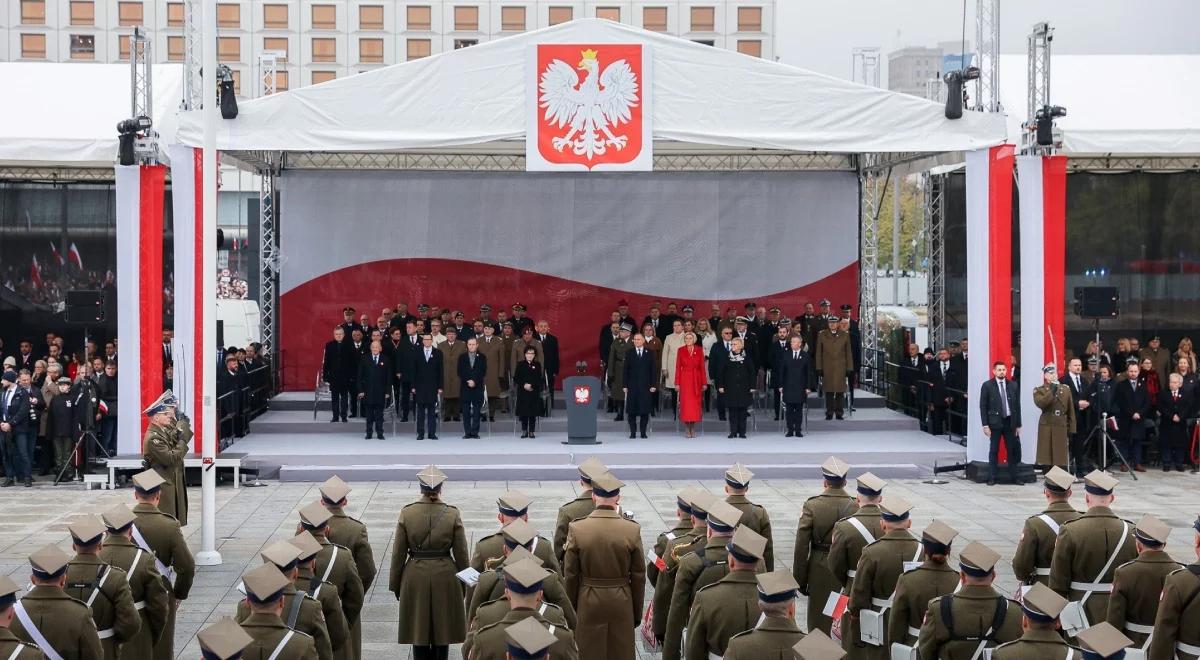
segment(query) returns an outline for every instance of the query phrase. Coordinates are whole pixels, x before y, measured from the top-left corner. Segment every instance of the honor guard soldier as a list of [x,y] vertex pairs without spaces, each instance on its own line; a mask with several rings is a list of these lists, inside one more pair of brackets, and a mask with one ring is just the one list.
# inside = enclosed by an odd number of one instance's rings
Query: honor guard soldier
[[[498,512],[496,517],[502,528],[516,520],[528,521],[528,511],[533,499],[518,491],[510,490],[501,495],[497,501]],[[494,559],[504,559],[504,535],[499,531],[482,538],[475,545],[470,564],[476,571],[482,572],[488,569],[487,562]],[[542,560],[544,566],[556,572],[561,572],[550,541],[537,535],[531,542],[530,550]]]
[[[513,660],[548,660],[551,656],[551,652],[558,639],[553,632],[534,622],[526,620],[505,628],[506,658]],[[574,656],[555,653],[555,657],[569,658]]]
[[122,645],[121,650],[122,656],[128,658],[152,658],[154,645],[164,630],[169,612],[169,596],[165,581],[154,566],[154,556],[138,547],[131,537],[131,531],[136,518],[131,510],[125,504],[119,504],[100,515],[107,532],[99,558],[113,567],[125,571],[135,608],[140,611],[140,626],[137,634]]
[[1151,660],[1170,660],[1175,657],[1181,660],[1195,660],[1200,657],[1200,516],[1193,523],[1193,548],[1197,561],[1167,576],[1155,620],[1153,634],[1147,656]]
[[1041,411],[1038,424],[1037,465],[1052,465],[1066,468],[1069,462],[1068,451],[1069,438],[1076,433],[1076,410],[1070,388],[1058,381],[1056,366],[1052,362],[1043,368],[1044,383],[1033,390],[1033,402]]
[[[283,607],[280,617],[287,627],[306,634],[313,640],[317,656],[320,660],[331,660],[334,656],[328,629],[326,626],[319,601],[296,589],[294,582],[298,571],[297,567],[300,550],[288,541],[279,541],[268,546],[260,555],[264,563],[275,566],[288,580],[282,589]],[[236,620],[243,623],[251,614],[248,599],[238,602]]]
[[563,567],[567,593],[576,609],[579,624],[575,637],[581,650],[580,657],[590,660],[631,660],[635,657],[634,634],[642,616],[645,581],[640,525],[622,516],[619,509],[620,489],[625,485],[615,475],[607,472],[592,478],[592,494],[597,508],[587,517],[569,524]]
[[249,615],[241,621],[240,625],[253,640],[243,652],[243,657],[249,660],[316,660],[318,656],[313,638],[305,633],[288,627],[281,617],[285,615],[284,589],[292,583],[272,564],[268,562],[246,573],[243,578]]
[[717,581],[697,590],[688,621],[685,657],[689,660],[703,660],[724,655],[729,639],[735,634],[752,628],[760,617],[757,611],[758,590],[755,570],[764,557],[767,540],[745,525],[740,525],[726,545],[728,573]]
[[672,599],[680,560],[687,555],[696,547],[702,547],[707,537],[707,509],[719,499],[708,492],[689,487],[682,490],[677,504],[682,507],[686,505],[690,513],[691,529],[679,536],[666,542],[661,558],[663,562],[655,585],[652,604],[652,627],[655,637],[660,647],[665,640]]
[[749,489],[754,473],[739,463],[737,463],[724,472],[726,496],[725,501],[744,513],[740,522],[765,538],[767,543],[763,560],[767,572],[774,570],[773,544],[770,518],[768,513],[763,506],[754,503],[749,500],[746,494]]
[[848,613],[858,622],[859,638],[851,638],[846,648],[850,657],[875,658],[887,658],[890,644],[886,638],[887,618],[898,579],[905,569],[905,562],[915,566],[924,552],[921,544],[908,530],[911,525],[910,512],[913,506],[901,497],[889,496],[880,502],[880,525],[883,535],[863,549],[857,568],[857,574],[849,594]]
[[[365,593],[369,592],[377,571],[365,524],[360,521],[345,514],[344,509],[347,503],[347,496],[353,489],[337,475],[330,477],[320,488],[321,504],[329,510],[332,515],[328,522],[328,538],[331,543],[348,548],[351,554]],[[361,621],[356,618],[350,630],[353,648],[352,658],[361,658]]]
[[1064,620],[1064,627],[1070,635],[1105,619],[1115,568],[1136,557],[1131,523],[1116,516],[1110,508],[1115,499],[1114,490],[1118,481],[1106,472],[1094,471],[1085,477],[1085,503],[1088,510],[1080,517],[1063,525],[1053,554],[1048,586],[1059,594],[1073,601]]
[[571,522],[586,517],[594,510],[595,506],[592,496],[592,479],[608,471],[607,467],[598,458],[590,457],[578,466],[579,480],[581,491],[574,499],[560,506],[557,514],[554,538],[554,550],[559,566],[563,564],[568,527]]
[[834,528],[837,522],[856,512],[859,504],[845,492],[846,475],[851,467],[836,457],[830,457],[821,466],[824,488],[821,494],[808,498],[803,505],[796,533],[792,571],[801,593],[808,597],[807,626],[808,631],[819,629],[827,634],[831,631],[832,621],[823,611],[830,594],[838,590],[840,582],[830,572],[828,561]]
[[12,608],[15,618],[11,624],[11,633],[21,640],[36,645],[47,658],[62,658],[66,660],[100,660],[105,657],[103,648],[87,604],[68,595],[64,590],[69,557],[55,546],[48,545],[30,556],[32,588]]
[[243,652],[254,640],[235,622],[230,618],[226,617],[221,619],[215,624],[200,631],[197,635],[197,639],[201,648],[201,660],[240,660],[243,656]]
[[1063,525],[1081,516],[1069,502],[1074,479],[1070,473],[1056,466],[1049,469],[1045,474],[1043,483],[1047,506],[1043,512],[1027,519],[1017,544],[1012,563],[1014,574],[1023,584],[1030,585],[1036,582],[1048,585],[1052,558],[1057,539]]
[[298,549],[296,578],[292,581],[296,589],[315,599],[319,602],[334,655],[346,653],[343,648],[350,640],[350,629],[342,609],[341,600],[334,585],[322,580],[313,573],[316,558],[323,548],[319,541],[308,532],[302,532],[288,541]]
[[[490,587],[489,591],[496,597],[482,602],[478,608],[468,614],[469,623],[468,632],[462,648],[462,656],[469,657],[468,651],[473,642],[475,633],[483,627],[501,621],[512,607],[505,589],[505,571],[510,567],[526,559],[531,559],[537,567],[542,567],[541,560],[537,558],[525,548],[518,545],[497,568],[487,572],[480,577],[481,582],[486,578]],[[551,577],[547,577],[542,584],[541,602],[537,607],[538,614],[544,617],[549,623],[573,630],[563,608],[559,603],[564,601],[569,605],[561,579],[556,573],[551,572]],[[572,605],[572,621],[576,621]]]
[[647,564],[647,576],[651,586],[657,587],[657,582],[661,572],[665,570],[665,553],[668,544],[673,541],[690,533],[694,526],[692,520],[690,504],[688,502],[695,491],[695,487],[687,486],[678,493],[676,498],[677,506],[676,514],[677,520],[673,528],[658,534],[653,550],[653,557],[648,556],[649,560]]
[[[535,528],[526,521],[519,518],[504,527],[499,535],[503,538],[502,555],[489,560],[475,587],[468,606],[467,615],[468,623],[474,618],[477,611],[483,604],[503,597],[504,566],[514,563],[513,554],[522,557],[527,555],[534,556],[539,566],[545,566],[544,559],[531,553],[530,548],[534,541],[539,538]],[[552,575],[543,582],[544,600],[560,608],[563,612],[566,623],[572,630],[576,627],[577,621],[574,608],[566,594],[560,575],[552,570]]]
[[328,539],[329,522],[332,518],[332,512],[318,503],[313,503],[303,508],[299,512],[301,530],[309,532],[323,547],[314,560],[314,574],[333,585],[341,600],[342,610],[350,631],[350,642],[343,646],[341,652],[336,657],[340,660],[357,660],[353,653],[353,633],[365,599],[365,592],[351,553],[346,547],[331,543]]
[[1079,643],[1084,660],[1123,660],[1126,656],[1125,649],[1135,644],[1119,630],[1105,621],[1079,633],[1076,638]]
[[798,660],[840,660],[846,656],[846,652],[832,639],[819,630],[814,630],[809,633],[792,647],[794,653]]
[[1024,616],[1023,626],[1024,632],[1018,640],[1002,644],[995,649],[992,655],[992,660],[1082,660],[1083,657],[1079,650],[1067,644],[1059,631],[1059,615],[1067,605],[1068,601],[1049,587],[1041,584],[1035,584],[1025,593],[1021,605]]
[[165,479],[153,470],[146,470],[133,476],[134,496],[137,503],[133,509],[136,520],[130,531],[133,541],[153,558],[154,565],[164,581],[164,586],[170,593],[167,621],[161,635],[155,643],[153,660],[173,660],[174,623],[179,601],[187,600],[195,574],[195,561],[182,535],[179,522],[172,515],[162,512],[158,507]]
[[[836,523],[832,535],[828,562],[829,570],[835,581],[841,588],[841,593],[848,595],[852,590],[860,557],[863,549],[882,535],[879,504],[886,482],[869,472],[857,477],[857,511]],[[845,645],[858,638],[857,625],[846,612],[841,619],[842,639]]]
[[624,374],[624,369],[626,357],[629,351],[633,349],[631,338],[633,327],[630,323],[622,323],[619,328],[619,336],[613,342],[610,348],[607,363],[607,377],[610,395],[617,410],[617,415],[614,421],[623,421],[625,409]]
[[918,638],[919,657],[925,660],[968,660],[981,658],[985,650],[1020,637],[1022,626],[1018,603],[1003,596],[991,586],[996,576],[994,568],[1000,557],[999,553],[978,542],[971,542],[960,553],[961,588],[955,593],[931,600]]
[[[560,613],[548,610],[541,601],[544,580],[555,574],[539,566],[536,558],[527,556],[507,567],[504,576],[504,589],[507,608],[499,620],[489,621],[476,626],[469,644],[464,644],[464,657],[470,660],[505,660],[505,630],[530,619],[553,637],[551,649],[555,659],[574,660],[579,658],[573,632],[561,621]],[[552,612],[551,616],[546,616],[547,611]]]
[[789,657],[788,653],[804,636],[795,622],[796,599],[799,587],[789,570],[780,570],[757,575],[757,605],[761,613],[753,629],[736,634],[731,637],[725,651],[724,660],[763,660]]
[[1106,621],[1132,640],[1132,644],[1141,649],[1145,648],[1154,630],[1153,626],[1166,578],[1171,573],[1182,567],[1164,551],[1171,528],[1155,517],[1146,514],[1138,523],[1134,530],[1135,544],[1138,554],[1136,559],[1117,568],[1114,574],[1113,589],[1109,599]]
[[680,557],[668,615],[663,651],[663,660],[679,660],[683,645],[684,629],[686,628],[696,593],[702,588],[719,580],[728,573],[727,545],[743,514],[737,509],[725,502],[718,499],[707,506],[707,535],[703,545],[696,543],[688,554]]
[[142,445],[145,464],[163,477],[161,500],[158,506],[160,510],[176,518],[181,526],[187,524],[188,505],[186,487],[186,477],[183,459],[192,452],[191,442],[193,435],[188,418],[183,414],[176,420],[176,401],[172,392],[167,390],[143,412],[150,420]]
[[912,648],[916,647],[920,632],[929,602],[934,599],[952,593],[960,583],[959,573],[947,564],[952,542],[958,532],[941,521],[936,520],[924,529],[920,538],[926,559],[914,569],[910,562],[905,562],[904,572],[897,581],[888,626],[888,644],[900,644]]
[[120,657],[121,646],[136,636],[141,624],[140,617],[134,603],[125,572],[107,564],[99,557],[105,530],[103,523],[95,516],[88,515],[69,526],[75,557],[68,563],[64,593],[88,605],[104,650],[105,660],[115,660]]
[[0,575],[0,657],[12,660],[43,660],[46,656],[34,645],[22,641],[11,632],[10,627],[14,618],[14,607],[17,602],[18,585],[7,576]]

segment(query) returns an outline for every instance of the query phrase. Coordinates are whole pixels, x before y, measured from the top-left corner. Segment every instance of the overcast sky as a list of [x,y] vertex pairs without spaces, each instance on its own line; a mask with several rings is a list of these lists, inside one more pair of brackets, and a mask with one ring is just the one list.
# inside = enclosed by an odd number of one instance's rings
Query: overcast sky
[[[776,0],[777,23],[777,56],[786,63],[849,79],[852,47],[858,46],[878,46],[884,55],[886,76],[886,52],[907,46],[933,46],[942,41],[961,40],[963,0]],[[1003,53],[1025,53],[1027,37],[1034,23],[1047,20],[1055,30],[1054,54],[1113,53],[1131,54],[1200,53],[1200,0],[1001,0],[1001,48]],[[967,0],[967,40],[974,46],[976,0]]]

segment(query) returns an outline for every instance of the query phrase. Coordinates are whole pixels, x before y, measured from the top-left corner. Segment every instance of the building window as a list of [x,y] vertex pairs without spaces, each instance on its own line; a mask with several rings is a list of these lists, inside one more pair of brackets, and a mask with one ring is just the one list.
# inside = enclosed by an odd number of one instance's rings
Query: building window
[[45,59],[46,55],[46,35],[42,34],[21,34],[21,55],[23,59]]
[[277,61],[281,63],[287,62],[288,56],[289,40],[286,38],[264,38],[263,43],[263,47],[264,51],[275,51],[277,54]]
[[332,71],[313,71],[311,75],[312,77],[312,84],[318,84],[330,81],[336,79],[336,72]]
[[287,70],[277,70],[275,74],[275,83],[276,91],[279,92],[287,91],[289,88],[289,75]]
[[320,5],[313,5],[311,9],[312,28],[317,29],[336,29],[336,10],[333,5],[324,4]]
[[502,7],[501,12],[501,26],[503,31],[524,31],[526,28],[526,11],[525,7]]
[[289,21],[288,12],[288,6],[280,4],[263,5],[264,27],[274,29],[284,29],[288,28]]
[[312,61],[317,62],[332,62],[336,61],[336,40],[333,38],[312,38]]
[[118,48],[118,59],[122,61],[126,61],[130,59],[130,54],[132,38],[131,35],[122,34],[117,36]]
[[90,26],[94,25],[94,18],[95,10],[93,0],[73,0],[70,4],[70,25],[75,26]]
[[455,39],[454,42],[454,49],[459,49],[468,47],[473,46],[478,44],[478,39]]
[[762,42],[759,40],[739,40],[737,43],[737,50],[740,53],[757,57],[762,57]]
[[359,62],[383,63],[384,59],[384,40],[377,38],[361,38],[359,41]]
[[21,0],[21,23],[25,25],[45,25],[45,4],[44,0]]
[[414,31],[426,31],[431,30],[431,8],[428,6],[408,6],[406,14],[407,30]]
[[235,95],[241,95],[240,82],[240,71],[232,70],[231,72],[233,80],[234,91]]
[[620,7],[598,7],[596,10],[596,18],[609,20],[617,22],[620,22]]
[[667,8],[663,7],[647,7],[643,9],[643,26],[645,30],[665,32],[667,29]]
[[184,5],[179,2],[171,2],[167,4],[167,23],[168,27],[183,27],[185,22],[184,13]]
[[739,7],[737,12],[738,24],[738,30],[742,32],[758,32],[762,30],[762,9],[759,7]]
[[240,16],[240,5],[232,3],[218,3],[217,8],[217,23],[219,27],[239,28],[241,23]]
[[479,23],[479,12],[478,7],[470,6],[454,6],[454,29],[457,31],[477,31]]
[[690,11],[690,28],[692,32],[711,32],[715,31],[715,9],[712,7],[692,7]]
[[573,20],[573,7],[549,7],[549,25],[555,25],[567,22]]
[[427,39],[407,39],[407,60],[413,60],[428,57],[431,53],[431,40]]
[[236,37],[218,37],[218,59],[222,62],[237,62],[241,61],[240,52],[240,38]]
[[120,26],[141,26],[143,23],[143,2],[127,1],[118,2],[118,22]]
[[167,36],[167,57],[168,61],[183,61],[185,54],[185,39],[181,36]]
[[361,5],[359,8],[359,28],[363,30],[380,30],[384,29],[384,11],[383,6],[377,5]]
[[70,40],[70,58],[78,60],[95,60],[95,35],[71,35]]

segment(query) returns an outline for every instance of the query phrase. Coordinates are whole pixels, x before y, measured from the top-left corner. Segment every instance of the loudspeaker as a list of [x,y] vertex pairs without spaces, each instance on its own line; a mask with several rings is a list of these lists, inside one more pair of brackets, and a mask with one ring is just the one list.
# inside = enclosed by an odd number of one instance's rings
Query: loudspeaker
[[99,324],[105,322],[105,299],[103,291],[93,290],[73,290],[66,293],[65,303],[66,319],[68,323],[81,324]]
[[1087,287],[1076,287],[1074,291],[1075,299],[1074,311],[1078,317],[1091,319],[1117,318],[1119,312],[1119,293],[1117,287],[1085,286]]

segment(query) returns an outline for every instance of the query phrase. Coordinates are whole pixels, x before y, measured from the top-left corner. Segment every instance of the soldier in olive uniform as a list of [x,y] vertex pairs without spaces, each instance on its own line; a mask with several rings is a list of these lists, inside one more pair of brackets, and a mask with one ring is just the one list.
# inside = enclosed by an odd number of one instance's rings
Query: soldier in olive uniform
[[444,330],[448,339],[437,347],[443,354],[443,421],[451,421],[460,419],[460,401],[461,383],[457,370],[459,357],[466,353],[466,341],[460,339],[454,326],[450,325]]
[[1170,531],[1170,527],[1153,516],[1146,515],[1139,522],[1134,531],[1135,544],[1139,555],[1136,559],[1121,566],[1114,573],[1113,590],[1110,596],[1107,611],[1107,622],[1129,637],[1135,646],[1144,650],[1151,635],[1166,576],[1182,567],[1168,555],[1165,548]]
[[690,513],[691,529],[679,536],[666,542],[661,558],[662,562],[655,585],[652,603],[652,630],[660,647],[666,638],[667,624],[680,560],[697,547],[702,547],[707,538],[707,508],[719,500],[709,492],[688,487],[681,494],[682,501],[678,502],[678,506],[687,506]]
[[1053,590],[1041,584],[1034,584],[1024,595],[1021,605],[1023,612],[1023,633],[1019,639],[999,645],[992,654],[992,660],[1082,660],[1083,656],[1081,652],[1065,642],[1059,631],[1058,616],[1069,602]]
[[243,652],[254,640],[235,622],[230,618],[226,617],[221,619],[215,624],[203,629],[197,633],[197,638],[202,654],[203,660],[237,660],[243,657]]
[[725,472],[725,491],[727,495],[725,501],[744,513],[740,522],[768,540],[763,560],[767,572],[774,570],[774,563],[772,533],[770,518],[765,508],[750,501],[746,494],[750,486],[754,473],[739,463],[737,463]]
[[958,592],[930,600],[924,621],[920,629],[917,647],[922,660],[969,660],[982,658],[984,650],[1021,637],[1022,619],[1017,603],[1003,596],[991,586],[996,576],[994,568],[1000,558],[1000,554],[978,542],[971,542],[960,552],[960,572],[962,585]]
[[729,639],[738,633],[752,628],[760,616],[757,610],[758,588],[755,571],[765,552],[766,539],[746,526],[740,525],[726,546],[728,571],[721,579],[697,590],[688,620],[685,656],[686,660],[706,660],[711,657],[724,655]]
[[44,660],[45,656],[36,646],[22,641],[9,629],[14,617],[14,607],[17,602],[17,595],[20,588],[13,580],[4,575],[0,575],[0,657],[9,660]]
[[795,657],[799,660],[840,660],[846,656],[845,652],[836,642],[819,630],[813,630],[792,647]]
[[330,640],[331,647],[335,656],[346,652],[341,649],[350,641],[350,629],[345,617],[340,598],[334,585],[314,575],[315,560],[324,547],[310,532],[302,532],[288,541],[299,550],[296,575],[293,584],[297,590],[303,592],[319,602]]
[[1058,536],[1064,524],[1076,519],[1081,515],[1069,502],[1074,481],[1070,473],[1058,467],[1052,467],[1044,475],[1044,490],[1048,507],[1041,513],[1027,519],[1018,541],[1012,562],[1014,574],[1023,584],[1030,585],[1036,582],[1047,584],[1049,580],[1051,561]]
[[273,564],[267,563],[247,572],[243,577],[249,613],[239,624],[253,640],[243,651],[242,656],[245,660],[318,660],[317,650],[313,638],[305,633],[288,627],[281,618],[284,614],[284,589],[292,584]]
[[1033,402],[1041,411],[1038,424],[1037,465],[1052,465],[1064,468],[1068,467],[1068,440],[1076,431],[1075,407],[1069,387],[1058,382],[1057,370],[1054,364],[1047,364],[1043,369],[1044,383],[1033,390]]
[[[855,513],[837,522],[834,527],[828,561],[828,567],[836,584],[840,585],[842,595],[851,593],[857,573],[857,567],[863,549],[882,535],[879,504],[886,482],[869,472],[857,477],[857,501],[859,508]],[[839,623],[843,645],[849,653],[852,646],[851,641],[859,638],[857,623],[846,610]]]
[[547,618],[539,611],[543,581],[554,574],[539,566],[534,558],[526,558],[509,565],[504,574],[504,592],[510,608],[500,620],[477,628],[469,648],[465,649],[465,657],[471,660],[506,660],[505,630],[527,619],[532,619],[555,637],[551,650],[555,659],[576,660],[579,656],[574,635],[570,629]]
[[926,560],[914,569],[909,562],[905,562],[904,572],[899,578],[892,598],[893,604],[888,623],[888,642],[902,644],[909,647],[916,647],[921,627],[930,601],[954,592],[960,581],[958,572],[946,564],[953,540],[958,532],[941,521],[936,520],[922,531],[921,542]]
[[1123,660],[1126,656],[1125,649],[1133,645],[1133,641],[1112,625],[1105,621],[1081,632],[1076,636],[1085,660]]
[[707,536],[702,546],[699,542],[690,547],[688,554],[680,556],[668,615],[663,648],[663,660],[679,660],[683,646],[684,629],[687,625],[696,593],[702,588],[719,580],[728,573],[727,545],[743,514],[739,510],[719,499],[716,499],[707,505]]
[[[279,541],[268,546],[260,555],[265,564],[274,565],[287,579],[287,584],[283,586],[283,606],[281,618],[287,627],[306,634],[312,638],[319,660],[331,660],[334,656],[328,629],[326,626],[319,601],[296,589],[294,584],[298,571],[299,548],[286,541]],[[243,623],[252,614],[248,598],[238,602],[236,620]]]
[[192,452],[191,442],[193,435],[188,418],[182,415],[176,420],[176,400],[171,391],[167,390],[143,412],[151,419],[142,444],[145,464],[163,477],[161,501],[158,506],[160,510],[174,517],[182,527],[187,524],[188,505],[186,487],[186,477],[183,458]]
[[64,590],[69,557],[55,546],[48,545],[30,556],[32,588],[12,607],[15,617],[11,623],[11,633],[21,640],[36,645],[48,657],[60,657],[66,660],[103,660],[104,651],[88,606],[83,602],[69,596]]
[[[497,503],[498,511],[497,518],[502,528],[516,520],[528,521],[528,511],[533,499],[518,491],[507,491],[498,498]],[[504,537],[501,531],[496,532],[477,541],[470,560],[471,567],[480,572],[487,570],[487,561],[495,559],[502,559],[504,555]],[[554,554],[551,542],[539,535],[532,540],[530,550],[539,557],[547,568],[556,572],[561,572],[559,563]]]
[[353,629],[359,618],[365,599],[365,591],[351,552],[348,548],[333,543],[328,540],[329,522],[333,516],[331,511],[318,503],[313,503],[299,510],[300,530],[309,532],[323,547],[314,560],[314,574],[333,585],[341,601],[342,610],[351,634],[350,643],[343,645],[335,657],[341,660],[355,660],[353,641]]
[[849,333],[841,330],[838,325],[839,321],[836,316],[829,316],[827,329],[821,331],[817,338],[815,356],[815,366],[816,374],[821,380],[821,388],[824,393],[826,406],[825,419],[830,420],[836,415],[837,419],[843,419],[848,379],[853,376],[853,361]]
[[[505,628],[506,647],[505,652],[507,658],[514,660],[548,660],[551,656],[551,651],[554,645],[559,641],[554,631],[546,628],[534,621],[524,620]],[[559,652],[555,657],[569,657]]]
[[654,558],[647,562],[647,577],[651,585],[657,588],[657,582],[661,572],[666,569],[665,551],[669,543],[690,533],[694,527],[692,520],[691,509],[688,503],[696,489],[691,486],[687,486],[677,494],[676,502],[677,506],[676,512],[677,520],[673,528],[659,534],[653,548]]
[[761,614],[752,629],[734,635],[730,638],[724,654],[724,660],[765,660],[790,657],[786,654],[805,636],[795,622],[796,602],[799,586],[789,571],[783,569],[757,575],[757,605]]
[[563,564],[568,527],[571,522],[587,517],[594,510],[595,506],[592,496],[592,488],[591,479],[607,471],[607,467],[598,458],[590,457],[578,466],[581,491],[574,499],[562,505],[557,512],[554,536],[554,550],[559,566]]
[[494,330],[487,329],[496,327],[489,322],[485,322],[483,335],[478,338],[478,351],[489,367],[486,371],[484,378],[484,385],[487,396],[487,411],[489,420],[494,421],[496,413],[506,401],[507,393],[501,383],[501,377],[507,378],[505,367],[507,360],[504,343]]
[[1147,655],[1148,660],[1172,660],[1177,657],[1181,660],[1197,660],[1200,656],[1200,516],[1194,521],[1193,548],[1198,561],[1168,575],[1165,581],[1154,624],[1154,631]]
[[[469,658],[476,634],[480,629],[503,620],[513,607],[505,589],[504,569],[526,559],[531,559],[537,566],[542,567],[541,561],[522,547],[518,547],[505,559],[503,564],[496,569],[485,574],[493,579],[492,593],[500,592],[495,598],[482,603],[474,612],[469,614],[468,632],[461,648],[461,653],[464,658]],[[536,605],[536,610],[549,624],[569,629],[573,629],[568,623],[563,609],[558,605],[547,600],[552,597],[546,593],[547,585],[553,581],[558,585],[555,589],[561,593],[561,597],[569,603],[565,596],[565,589],[562,585],[561,577],[552,572],[543,582],[543,591],[540,604]]]
[[797,528],[792,570],[801,594],[808,597],[807,627],[809,631],[818,629],[829,634],[833,621],[823,613],[829,595],[840,587],[831,573],[828,562],[834,528],[837,522],[856,512],[859,504],[845,492],[846,475],[851,467],[836,457],[830,457],[821,466],[824,488],[821,494],[808,498],[803,505]]
[[[476,612],[483,604],[503,596],[504,567],[526,556],[534,556],[539,566],[545,566],[544,560],[530,552],[529,548],[537,536],[536,531],[529,523],[521,519],[517,519],[502,529],[503,546],[502,556],[488,560],[485,570],[481,574],[470,599],[467,611],[468,623],[474,618]],[[563,611],[567,625],[574,630],[577,624],[576,614],[563,585],[561,577],[556,571],[543,582],[544,601],[554,604]]]
[[1061,595],[1080,603],[1086,617],[1083,627],[1106,619],[1110,587],[1115,567],[1135,558],[1136,554],[1132,532],[1133,525],[1117,517],[1110,508],[1115,498],[1113,491],[1119,481],[1104,472],[1094,471],[1085,477],[1085,503],[1088,509],[1081,517],[1063,525],[1053,554],[1048,586]]
[[592,478],[592,493],[596,507],[588,517],[571,523],[568,528],[563,568],[567,593],[576,609],[579,624],[576,635],[581,657],[590,660],[631,660],[635,657],[634,632],[641,620],[645,581],[640,525],[622,516],[619,510],[620,489],[625,485],[609,472]]
[[610,398],[614,401],[617,411],[617,415],[614,421],[624,421],[624,366],[627,352],[633,348],[631,340],[632,326],[622,322],[618,338],[614,340],[610,348],[606,364]]
[[179,522],[172,515],[162,512],[158,507],[165,479],[153,470],[147,470],[132,476],[136,504],[133,509],[136,520],[130,531],[133,541],[144,551],[151,554],[155,568],[162,577],[164,586],[170,593],[167,619],[161,635],[154,645],[154,660],[174,660],[173,648],[175,616],[179,601],[187,600],[195,574],[195,561],[182,535]]
[[105,660],[115,660],[120,657],[121,646],[136,636],[141,626],[141,621],[131,593],[125,572],[109,565],[99,557],[106,527],[97,517],[88,515],[69,526],[75,556],[68,564],[64,593],[88,605],[104,650]]
[[889,642],[886,638],[887,618],[898,579],[903,572],[905,562],[917,563],[924,552],[921,544],[908,530],[911,525],[910,513],[912,505],[901,497],[889,496],[880,501],[880,526],[884,534],[863,549],[852,588],[849,593],[848,612],[852,618],[858,620],[861,631],[864,612],[875,611],[884,619],[878,631],[881,640],[879,644],[872,644],[860,638],[851,639],[847,650],[851,658],[871,658],[882,660],[888,657]]
[[413,644],[414,660],[445,660],[448,656],[448,645],[463,642],[466,634],[466,620],[463,587],[454,574],[468,567],[468,552],[463,525],[457,508],[444,502],[441,495],[447,476],[440,470],[430,464],[417,475],[421,493],[421,499],[404,507],[399,515],[395,532],[389,589],[400,603],[398,641],[402,644]]
[[[356,568],[365,593],[369,592],[377,571],[365,524],[358,520],[345,514],[344,508],[347,503],[347,497],[352,489],[342,479],[335,475],[320,486],[321,504],[327,508],[332,515],[328,522],[327,536],[331,543],[348,548],[353,557]],[[355,619],[350,630],[353,652],[350,658],[362,658],[361,620]]]
[[121,646],[123,658],[152,658],[154,645],[161,635],[165,627],[170,607],[169,596],[165,582],[155,567],[153,555],[139,548],[131,539],[131,530],[136,518],[131,510],[122,503],[102,513],[101,517],[107,531],[100,554],[100,560],[126,572],[134,605],[140,612],[141,625],[137,634]]

